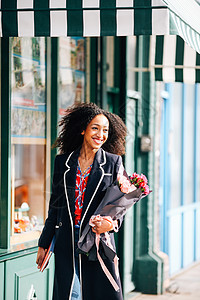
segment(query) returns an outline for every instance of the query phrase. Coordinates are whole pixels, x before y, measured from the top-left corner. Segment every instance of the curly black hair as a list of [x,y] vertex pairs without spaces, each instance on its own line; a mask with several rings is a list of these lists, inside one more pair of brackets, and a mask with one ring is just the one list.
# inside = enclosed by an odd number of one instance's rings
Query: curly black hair
[[68,153],[73,151],[83,144],[83,135],[80,133],[87,128],[87,126],[96,115],[102,114],[106,116],[109,121],[109,132],[107,141],[101,147],[106,151],[114,154],[123,155],[125,152],[125,139],[127,134],[127,130],[126,126],[121,118],[117,115],[106,111],[102,109],[93,103],[83,103],[74,105],[66,109],[66,113],[64,117],[60,120],[59,125],[61,129],[57,138],[53,145],[53,149],[58,147],[60,154],[64,153]]

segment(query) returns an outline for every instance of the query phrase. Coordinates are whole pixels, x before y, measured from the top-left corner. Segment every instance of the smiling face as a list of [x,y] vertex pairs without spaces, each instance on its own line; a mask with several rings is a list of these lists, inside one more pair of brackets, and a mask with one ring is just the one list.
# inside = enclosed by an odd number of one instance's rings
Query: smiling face
[[84,135],[84,139],[83,144],[93,150],[98,150],[106,141],[108,137],[109,126],[109,122],[107,118],[102,114],[95,116],[92,120],[88,125],[86,129],[81,133]]

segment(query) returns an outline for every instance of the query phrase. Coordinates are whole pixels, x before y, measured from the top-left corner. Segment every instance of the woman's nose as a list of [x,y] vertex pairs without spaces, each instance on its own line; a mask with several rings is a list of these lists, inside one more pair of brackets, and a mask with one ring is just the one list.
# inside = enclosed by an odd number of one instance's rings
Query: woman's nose
[[99,129],[98,134],[97,132],[98,137],[103,137],[103,130]]

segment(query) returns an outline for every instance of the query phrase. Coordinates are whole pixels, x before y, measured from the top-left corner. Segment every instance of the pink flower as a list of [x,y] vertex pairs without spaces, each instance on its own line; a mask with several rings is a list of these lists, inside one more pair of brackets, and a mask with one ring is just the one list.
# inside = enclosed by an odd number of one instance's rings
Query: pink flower
[[128,181],[127,177],[126,177],[122,175],[118,175],[117,179],[119,183],[119,185],[123,185],[122,184],[127,182]]
[[135,178],[139,177],[139,173],[138,175],[135,171],[132,175],[133,178]]
[[127,181],[128,182],[124,182],[123,185],[120,186],[120,188],[122,192],[127,194],[135,190],[137,188],[132,184],[131,184]]
[[149,194],[149,186],[147,184],[144,188],[144,192],[146,196],[147,195]]
[[136,188],[125,176],[121,175],[120,174],[117,178],[119,182],[120,189],[123,193],[127,193],[126,194],[131,192],[135,190]]
[[143,174],[141,174],[140,178],[141,176],[141,178],[145,183],[146,185],[148,182],[148,181],[145,175]]
[[146,195],[148,195],[150,191],[149,192],[149,187],[147,184],[148,181],[145,175],[143,174],[140,175],[135,172],[130,176],[130,180],[126,177],[122,175],[119,175],[117,178],[119,183],[120,189],[123,193],[127,193],[126,194],[131,192],[138,188],[140,188],[142,192]]

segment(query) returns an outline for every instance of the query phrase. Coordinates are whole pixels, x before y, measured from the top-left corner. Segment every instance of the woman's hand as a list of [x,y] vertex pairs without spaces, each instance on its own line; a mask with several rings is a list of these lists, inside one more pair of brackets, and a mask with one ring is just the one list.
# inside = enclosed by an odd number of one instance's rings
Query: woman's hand
[[36,264],[39,266],[36,268],[40,269],[46,253],[47,251],[48,250],[41,247],[40,248],[39,246],[37,255]]
[[[102,221],[98,220],[93,220],[93,224],[96,225],[92,227],[92,230],[93,232],[98,234],[105,233],[105,232],[113,230],[113,224],[105,219],[100,220]],[[116,222],[118,221],[114,221],[112,222]]]

